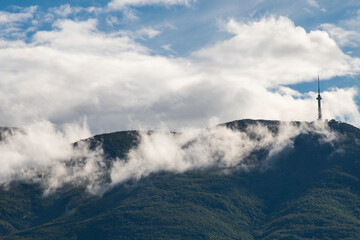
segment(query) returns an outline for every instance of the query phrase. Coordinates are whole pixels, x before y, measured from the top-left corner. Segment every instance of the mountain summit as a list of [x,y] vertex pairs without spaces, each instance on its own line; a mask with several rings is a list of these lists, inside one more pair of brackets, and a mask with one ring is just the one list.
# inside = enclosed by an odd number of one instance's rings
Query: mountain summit
[[[41,183],[34,181],[13,181],[0,190],[0,239],[358,239],[360,235],[360,129],[345,123],[335,121],[306,123],[259,120],[240,120],[227,123],[195,133],[167,133],[164,138],[162,133],[152,132],[127,131],[98,135],[84,141],[94,148],[101,145],[104,152],[106,170],[117,165],[108,175],[103,175],[105,183],[117,179],[118,183],[113,185],[101,195],[89,193],[83,185],[66,185],[49,195],[44,196]],[[176,149],[174,142],[180,146]]]

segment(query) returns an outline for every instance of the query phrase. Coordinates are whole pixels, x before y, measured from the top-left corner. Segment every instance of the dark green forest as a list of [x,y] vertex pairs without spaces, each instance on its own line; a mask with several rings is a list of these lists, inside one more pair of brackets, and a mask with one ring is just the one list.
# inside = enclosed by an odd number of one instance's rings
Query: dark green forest
[[[217,168],[212,168],[188,171],[184,173],[158,172],[137,181],[129,181],[119,185],[107,192],[102,196],[91,195],[82,187],[65,186],[49,196],[43,196],[43,190],[39,184],[18,181],[0,189],[0,239],[167,239],[360,239],[360,129],[345,123],[329,121],[329,129],[337,134],[337,141],[323,142],[317,132],[303,133],[295,137],[293,147],[285,149],[273,158],[271,166],[265,169],[257,168],[247,171],[238,168],[230,169],[225,173]],[[139,144],[138,131],[125,131],[95,136],[87,141],[94,145],[101,143],[109,162],[116,157],[124,158],[129,150]],[[261,120],[241,120],[222,124],[227,127],[243,132],[249,124],[259,123],[266,126],[276,134],[280,122]],[[265,150],[252,153],[249,160],[261,163],[267,154]]]

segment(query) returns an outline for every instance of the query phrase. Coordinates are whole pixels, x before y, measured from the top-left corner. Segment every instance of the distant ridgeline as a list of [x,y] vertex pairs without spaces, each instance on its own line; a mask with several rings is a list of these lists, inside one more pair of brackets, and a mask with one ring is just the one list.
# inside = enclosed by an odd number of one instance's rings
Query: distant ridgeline
[[[268,161],[266,167],[250,169],[233,166],[227,168],[201,167],[179,173],[168,171],[157,171],[137,181],[126,181],[117,185],[102,196],[93,195],[85,191],[83,186],[65,186],[49,196],[44,197],[41,184],[18,181],[14,182],[0,190],[0,239],[171,239],[360,239],[360,129],[345,123],[331,121],[324,127],[317,128],[315,123],[293,122],[294,126],[304,129],[292,137],[278,142],[272,145],[273,149],[256,149],[244,160]],[[94,147],[101,143],[110,165],[114,158],[126,159],[128,151],[141,144],[140,131],[125,131],[95,136],[87,141]],[[276,121],[256,120],[239,120],[219,125],[237,131],[248,132],[250,126],[264,126],[274,135],[284,134],[281,127],[284,123]],[[255,129],[251,138],[256,140],[263,129]],[[274,154],[277,145],[280,149]]]

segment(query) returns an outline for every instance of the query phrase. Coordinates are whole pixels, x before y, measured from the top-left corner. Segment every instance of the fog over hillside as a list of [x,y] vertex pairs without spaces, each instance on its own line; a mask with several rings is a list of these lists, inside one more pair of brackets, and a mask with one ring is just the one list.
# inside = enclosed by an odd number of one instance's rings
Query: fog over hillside
[[[47,122],[41,122],[22,129],[8,129],[0,145],[2,163],[0,197],[0,239],[48,239],[53,237],[64,238],[90,239],[145,238],[150,235],[170,239],[224,238],[258,239],[305,238],[356,239],[360,231],[358,225],[360,162],[358,158],[360,151],[360,129],[345,123],[335,121],[295,122],[285,122],[247,119],[230,122],[205,129],[188,129],[175,133],[165,129],[154,131],[141,130],[109,133],[87,138],[89,133],[85,124],[59,129]],[[73,135],[84,135],[84,140],[73,143]]]
[[[318,121],[311,123],[279,122],[275,132],[267,126],[258,121],[248,125],[241,131],[235,127],[231,128],[221,125],[206,129],[186,129],[176,134],[165,129],[154,131],[139,131],[137,136],[138,144],[133,146],[126,154],[124,158],[117,157],[112,159],[105,155],[100,141],[90,145],[89,141],[83,140],[73,145],[74,137],[81,136],[85,139],[90,135],[85,123],[81,125],[68,125],[61,130],[57,130],[55,126],[48,122],[41,122],[19,129],[4,133],[4,138],[0,145],[0,156],[2,167],[0,171],[0,181],[5,188],[12,181],[28,181],[41,184],[46,195],[68,184],[75,186],[86,185],[89,192],[96,194],[102,194],[112,187],[130,180],[138,180],[151,174],[163,171],[182,173],[190,170],[214,168],[249,171],[254,169],[265,168],[271,165],[271,159],[284,150],[292,147],[294,138],[301,134],[312,132],[321,135],[324,142],[336,141],[336,134],[329,129],[326,122]],[[249,158],[254,151],[266,151],[266,158],[259,162],[249,161]],[[109,175],[109,179],[105,178]]]

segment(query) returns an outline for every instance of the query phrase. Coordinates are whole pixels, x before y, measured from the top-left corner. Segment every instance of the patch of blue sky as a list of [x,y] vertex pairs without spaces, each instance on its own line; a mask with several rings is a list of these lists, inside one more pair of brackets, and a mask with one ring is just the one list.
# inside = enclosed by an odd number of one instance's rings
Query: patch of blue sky
[[[321,91],[328,91],[335,88],[350,88],[354,87],[359,88],[360,84],[358,79],[358,75],[356,76],[348,76],[334,77],[329,80],[321,80],[320,85],[321,83]],[[311,82],[305,82],[297,84],[291,85],[286,85],[289,87],[301,93],[306,93],[311,91],[313,92],[317,92],[317,83],[318,82],[315,81]],[[360,105],[360,96],[356,94],[355,101],[358,106]]]

